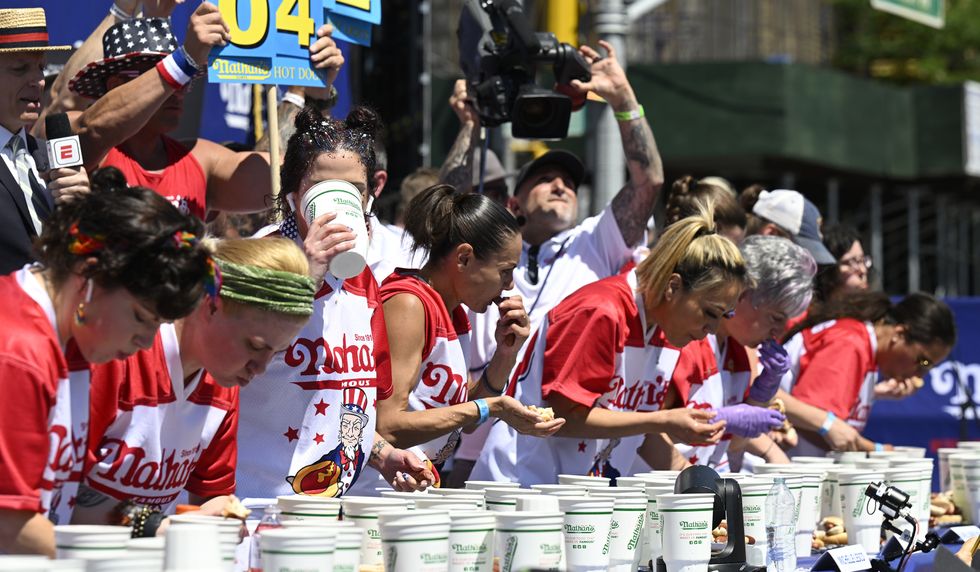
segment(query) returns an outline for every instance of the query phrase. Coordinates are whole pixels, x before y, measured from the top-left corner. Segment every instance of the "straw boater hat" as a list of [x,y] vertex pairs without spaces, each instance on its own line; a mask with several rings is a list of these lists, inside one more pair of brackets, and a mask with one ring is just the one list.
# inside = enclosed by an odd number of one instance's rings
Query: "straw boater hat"
[[154,64],[178,48],[178,44],[171,30],[169,21],[163,18],[138,18],[115,24],[106,31],[102,39],[104,59],[89,64],[77,73],[69,83],[69,89],[77,94],[94,99],[101,97],[107,92],[106,79],[122,71],[138,68],[143,63]]
[[26,9],[0,9],[0,53],[23,52],[63,51],[72,50],[71,46],[50,46],[45,15],[43,8],[30,8]]

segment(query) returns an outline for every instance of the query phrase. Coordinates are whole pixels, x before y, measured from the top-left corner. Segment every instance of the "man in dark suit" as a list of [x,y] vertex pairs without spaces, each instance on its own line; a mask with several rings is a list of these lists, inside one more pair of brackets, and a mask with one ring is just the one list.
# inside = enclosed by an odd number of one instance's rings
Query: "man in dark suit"
[[55,201],[39,174],[47,170],[46,152],[43,141],[39,141],[26,133],[39,118],[44,80],[43,72],[45,52],[55,50],[69,50],[71,46],[49,46],[44,11],[40,8],[26,9],[0,9],[0,274],[6,274],[21,267],[32,260],[31,247],[33,239],[39,235],[44,221],[54,207]]

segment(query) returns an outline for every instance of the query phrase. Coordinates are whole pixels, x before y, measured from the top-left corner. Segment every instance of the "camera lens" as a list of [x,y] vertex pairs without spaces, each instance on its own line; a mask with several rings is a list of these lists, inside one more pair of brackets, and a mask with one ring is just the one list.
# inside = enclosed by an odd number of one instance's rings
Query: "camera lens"
[[554,120],[555,112],[556,111],[552,101],[546,98],[529,98],[522,101],[517,112],[517,118],[516,120],[527,126],[539,127],[551,124]]

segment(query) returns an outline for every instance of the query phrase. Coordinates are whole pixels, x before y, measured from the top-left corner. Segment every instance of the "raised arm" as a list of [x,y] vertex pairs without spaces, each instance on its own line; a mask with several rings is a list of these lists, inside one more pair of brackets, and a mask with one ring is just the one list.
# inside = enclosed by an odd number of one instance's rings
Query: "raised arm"
[[460,131],[439,172],[439,182],[451,185],[462,191],[469,189],[473,183],[474,153],[478,151],[480,126],[479,117],[474,107],[468,100],[466,80],[458,79],[454,86],[454,91],[449,101],[451,107],[456,114],[460,122]]
[[[154,67],[133,80],[117,86],[82,113],[71,114],[73,128],[80,138],[82,146],[85,150],[86,166],[91,170],[98,166],[110,149],[122,143],[137,133],[175,91]],[[231,38],[216,5],[203,1],[191,17],[184,46],[193,62],[206,62],[208,53],[212,47],[225,44]]]
[[631,113],[636,117],[632,119],[617,119],[628,167],[629,180],[613,199],[612,204],[613,213],[627,245],[637,245],[643,238],[647,221],[652,214],[664,179],[662,161],[651,129],[645,117],[640,115],[640,106],[624,71],[618,62],[614,48],[608,42],[600,41],[599,45],[607,51],[607,56],[602,57],[589,46],[580,46],[580,52],[591,64],[592,79],[587,84],[573,79],[572,86],[584,92],[592,91],[605,99],[615,113]]

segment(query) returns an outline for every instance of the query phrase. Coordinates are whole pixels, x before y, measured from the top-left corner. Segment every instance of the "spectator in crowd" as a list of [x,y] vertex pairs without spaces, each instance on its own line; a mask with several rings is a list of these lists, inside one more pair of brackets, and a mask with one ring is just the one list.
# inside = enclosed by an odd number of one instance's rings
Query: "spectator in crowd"
[[0,473],[0,552],[55,555],[53,524],[69,524],[83,465],[89,409],[88,365],[128,356],[151,345],[161,323],[187,316],[203,297],[212,265],[209,251],[198,238],[204,230],[201,222],[183,214],[149,189],[126,187],[119,173],[98,173],[92,191],[58,208],[49,218],[35,249],[40,264],[27,266],[0,279],[5,305],[0,332]]
[[[545,420],[511,397],[501,396],[518,353],[529,333],[528,318],[519,295],[501,299],[501,293],[513,286],[512,275],[520,253],[520,235],[516,220],[506,209],[482,195],[459,192],[447,185],[435,185],[415,197],[408,207],[406,231],[412,236],[415,246],[427,249],[429,257],[421,269],[398,269],[381,287],[392,359],[393,395],[379,404],[379,433],[399,447],[416,446],[435,465],[443,463],[456,448],[462,428],[481,425],[491,417],[500,419],[521,433],[547,437],[562,427],[563,420]],[[465,349],[469,338],[469,325],[463,305],[479,314],[495,303],[501,316],[496,326],[497,350],[479,379],[470,383]]]
[[716,233],[710,210],[669,226],[648,257],[633,270],[582,287],[549,311],[531,340],[508,388],[529,405],[552,407],[556,416],[567,420],[557,437],[547,440],[508,434],[499,423],[493,428],[473,473],[529,484],[554,482],[559,473],[603,475],[612,478],[629,473],[644,435],[664,432],[678,443],[718,443],[726,423],[713,422],[715,412],[685,408],[663,410],[663,400],[682,348],[716,331],[722,318],[731,314],[744,288],[752,286],[744,261],[735,244]]
[[929,370],[947,357],[956,341],[956,328],[953,314],[947,305],[928,294],[913,293],[894,305],[886,294],[878,292],[858,292],[839,298],[812,311],[805,321],[794,329],[785,345],[790,357],[791,368],[784,377],[778,396],[785,401],[787,415],[800,432],[800,443],[789,452],[793,455],[823,454],[828,450],[874,450],[881,447],[859,435],[866,425],[875,397],[875,384],[879,376],[903,380],[915,377],[924,377]]
[[356,237],[346,225],[333,224],[336,214],[327,212],[310,223],[293,205],[301,204],[304,193],[317,182],[332,179],[344,180],[355,186],[362,194],[362,207],[367,207],[371,194],[369,175],[376,167],[374,139],[380,118],[367,108],[354,108],[343,122],[323,116],[309,105],[297,116],[295,133],[290,138],[282,168],[282,189],[277,206],[284,222],[258,232],[260,236],[278,233],[301,244],[311,264],[311,274],[318,290],[312,316],[284,354],[278,355],[240,398],[241,417],[250,421],[239,426],[238,495],[264,497],[295,493],[334,497],[344,495],[359,477],[368,462],[399,490],[429,485],[435,477],[414,455],[394,448],[375,433],[377,402],[391,397],[391,365],[382,303],[376,281],[368,267],[357,276],[346,280],[336,278],[327,271],[331,258],[352,248]]
[[744,235],[749,236],[758,234],[779,236],[790,239],[808,250],[818,265],[836,264],[837,260],[824,246],[820,232],[822,221],[821,214],[814,204],[797,191],[787,190],[766,191],[758,185],[753,185],[743,191],[739,198],[741,205],[748,214],[748,220]]
[[[663,180],[662,164],[650,126],[611,44],[599,42],[608,55],[602,58],[590,47],[582,46],[579,51],[591,66],[592,80],[586,84],[573,80],[573,89],[583,96],[591,91],[604,98],[617,116],[630,179],[602,212],[579,223],[577,190],[585,177],[585,167],[575,154],[564,151],[549,151],[523,167],[517,178],[507,206],[520,223],[523,240],[522,253],[514,274],[515,289],[505,295],[519,294],[525,302],[533,331],[552,308],[578,288],[617,273],[632,257],[633,248],[644,242],[647,221],[652,214]],[[471,375],[478,377],[494,352],[497,312],[492,308],[481,316],[472,316]],[[478,450],[488,428],[464,437],[463,446]]]
[[437,170],[433,168],[419,167],[404,178],[401,184],[399,192],[399,201],[395,211],[394,221],[393,226],[404,229],[406,225],[405,216],[409,205],[414,198],[423,191],[439,183],[439,175]]
[[[203,219],[207,211],[253,212],[267,208],[271,195],[268,153],[234,152],[216,143],[201,138],[181,143],[165,135],[177,127],[181,116],[184,93],[194,77],[204,70],[210,49],[227,44],[230,35],[217,6],[203,1],[191,16],[184,44],[178,47],[166,16],[175,4],[166,1],[165,11],[159,17],[130,19],[105,27],[106,21],[93,33],[101,42],[101,60],[97,41],[91,38],[73,55],[67,67],[79,70],[67,87],[76,94],[98,100],[82,112],[71,111],[72,126],[80,138],[87,167],[109,165],[118,167],[132,183],[150,187],[171,200],[184,211]],[[344,59],[331,38],[332,27],[325,25],[316,31],[316,41],[311,44],[310,57],[315,68],[323,70],[326,83],[331,85]]]
[[841,224],[839,225],[825,225],[823,229],[823,242],[833,257],[837,260],[836,264],[822,266],[817,275],[815,285],[815,302],[829,302],[847,293],[863,291],[869,289],[869,274],[872,267],[872,259],[865,253],[859,232],[851,226]]
[[[734,438],[739,449],[747,445],[749,451],[760,455],[770,462],[789,462],[781,450],[765,435],[769,430],[782,426],[783,417],[773,410],[760,408],[769,406],[790,363],[786,351],[775,341],[784,333],[787,319],[803,311],[810,302],[816,264],[805,249],[779,237],[755,235],[745,239],[740,248],[754,287],[742,292],[732,316],[720,322],[717,333],[708,335],[705,340],[684,346],[663,406],[668,408],[680,405],[697,408],[710,408],[719,412],[719,418],[727,421],[725,437],[716,445],[695,446],[677,445],[679,456],[667,447],[652,448],[653,443],[646,443],[640,454],[649,466],[680,468],[687,464],[705,464],[722,471],[730,470],[728,449]],[[708,372],[708,379],[691,375],[701,370]],[[642,464],[633,468],[633,473],[650,470]],[[708,366],[699,369],[696,365],[699,359],[707,362]],[[648,441],[665,440],[663,436],[649,436]]]
[[127,358],[92,367],[87,464],[72,522],[96,524],[132,524],[146,537],[153,536],[180,493],[187,490],[191,504],[203,505],[201,513],[221,516],[235,487],[239,390],[263,373],[273,355],[286,349],[312,314],[315,289],[304,253],[291,241],[277,237],[260,240],[230,239],[215,243],[215,260],[220,271],[221,287],[217,299],[201,305],[185,318],[162,325],[150,347]]
[[684,218],[695,215],[709,201],[713,208],[714,220],[720,234],[739,244],[745,236],[746,214],[737,200],[731,188],[710,182],[718,177],[710,177],[698,180],[689,174],[674,182],[667,197],[665,226],[669,226]]
[[0,192],[0,274],[6,274],[20,268],[32,260],[32,242],[42,233],[44,221],[49,217],[61,193],[69,194],[87,187],[88,178],[84,171],[60,169],[47,175],[53,182],[49,189],[41,175],[47,171],[47,157],[44,143],[28,133],[40,117],[46,53],[53,51],[71,50],[70,46],[49,46],[45,13],[42,8],[25,9],[0,9],[0,188],[6,192]]

